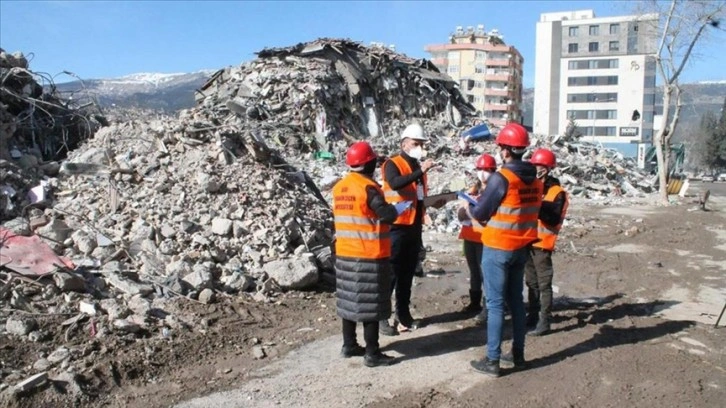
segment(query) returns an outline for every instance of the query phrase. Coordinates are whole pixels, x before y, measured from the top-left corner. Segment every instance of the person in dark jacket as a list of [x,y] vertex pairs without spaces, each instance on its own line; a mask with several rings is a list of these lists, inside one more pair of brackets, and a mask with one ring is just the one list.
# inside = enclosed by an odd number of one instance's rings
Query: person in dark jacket
[[[401,136],[401,153],[390,158],[383,164],[383,189],[387,203],[394,203],[412,201],[411,207],[398,216],[391,229],[391,262],[394,272],[394,280],[392,286],[395,290],[396,306],[396,320],[392,327],[387,319],[380,322],[381,333],[385,335],[396,335],[400,331],[408,331],[417,328],[420,322],[413,318],[410,311],[412,284],[422,246],[422,231],[425,212],[424,200],[428,191],[427,172],[437,164],[431,159],[424,160],[425,152],[423,148],[427,141],[422,126],[415,123],[406,127]],[[434,202],[434,206],[442,204]]]
[[[379,321],[389,318],[391,311],[391,282],[392,270],[390,262],[391,246],[389,225],[395,220],[399,212],[396,206],[386,203],[382,190],[373,178],[376,167],[376,155],[367,142],[357,142],[348,149],[345,160],[351,171],[333,187],[333,210],[336,234],[335,247],[335,256],[337,311],[342,320],[343,346],[341,352],[342,357],[364,356],[364,365],[371,367],[393,364],[395,358],[382,353],[379,346]],[[356,322],[363,322],[365,348],[361,347],[356,340]],[[398,207],[404,208],[407,203],[401,203]]]
[[[482,232],[482,269],[484,277],[488,315],[486,355],[483,359],[471,362],[472,367],[478,371],[493,377],[498,377],[500,372],[500,361],[519,369],[525,367],[524,348],[526,328],[523,294],[524,268],[527,258],[527,252],[530,245],[537,241],[537,219],[542,200],[543,184],[536,176],[535,165],[521,160],[529,144],[529,134],[520,124],[511,123],[503,127],[496,139],[504,165],[488,179],[487,185],[470,212],[474,219],[485,226]],[[511,310],[513,331],[512,338],[512,355],[501,356],[501,345],[505,302]]]

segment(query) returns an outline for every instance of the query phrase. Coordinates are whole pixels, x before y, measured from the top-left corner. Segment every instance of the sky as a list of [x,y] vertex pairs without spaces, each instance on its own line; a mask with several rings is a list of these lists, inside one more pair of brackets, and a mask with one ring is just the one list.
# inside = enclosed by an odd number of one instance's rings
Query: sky
[[[57,83],[75,80],[62,72],[67,70],[85,79],[112,78],[142,72],[177,73],[209,69],[213,70],[255,59],[255,52],[267,47],[288,46],[322,37],[348,38],[367,44],[373,41],[396,45],[396,50],[413,57],[428,58],[424,45],[446,42],[456,26],[476,26],[483,23],[485,30],[498,29],[507,44],[515,46],[524,58],[524,87],[534,86],[535,29],[540,13],[574,10],[592,9],[598,17],[630,14],[633,6],[627,1],[482,1],[475,2],[436,1],[266,1],[32,1],[0,0],[0,46],[8,52],[21,51],[29,58],[31,71],[50,74]],[[726,79],[726,54],[722,49],[723,41],[714,41],[705,46],[682,77],[682,82]]]

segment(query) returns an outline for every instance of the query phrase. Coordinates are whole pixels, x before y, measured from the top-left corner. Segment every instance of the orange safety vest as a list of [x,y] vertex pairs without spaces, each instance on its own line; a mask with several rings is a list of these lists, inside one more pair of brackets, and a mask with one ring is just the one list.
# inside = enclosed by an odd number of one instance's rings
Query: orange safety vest
[[[540,249],[552,251],[554,250],[557,237],[562,225],[562,222],[553,227],[547,225],[540,220],[538,220],[538,236],[540,241],[534,244],[533,246]],[[565,202],[562,209],[561,218],[564,218],[569,205],[569,199],[566,192],[559,186],[555,185],[555,186],[550,187],[542,202],[553,202],[560,193],[565,193]]]
[[[481,236],[484,226],[473,220],[465,220],[460,222],[461,229],[457,239],[462,239],[473,242],[482,243]],[[477,199],[479,195],[473,195],[471,191],[469,192],[473,199]]]
[[503,168],[497,171],[508,180],[508,190],[502,202],[495,213],[487,223],[482,233],[482,243],[488,247],[501,250],[512,251],[528,246],[537,240],[537,229],[538,215],[542,200],[543,192],[543,182],[537,179],[529,185],[526,184],[510,170]]
[[[413,225],[418,205],[418,198],[417,191],[419,182],[415,181],[398,190],[392,189],[385,177],[385,171],[383,171],[383,188],[385,199],[388,203],[394,204],[403,201],[412,201],[411,207],[400,214],[394,222],[394,224],[403,225]],[[407,161],[400,155],[396,155],[385,162],[383,168],[390,163],[396,165],[399,170],[401,176],[410,175],[413,171]],[[428,196],[428,186],[426,172],[423,175],[423,185],[424,197]]]
[[336,240],[335,242],[336,256],[351,258],[374,259],[388,258],[391,254],[391,244],[389,232],[391,226],[379,222],[375,212],[368,207],[366,187],[371,186],[375,187],[382,196],[383,192],[376,182],[356,172],[351,172],[333,187],[333,210]]

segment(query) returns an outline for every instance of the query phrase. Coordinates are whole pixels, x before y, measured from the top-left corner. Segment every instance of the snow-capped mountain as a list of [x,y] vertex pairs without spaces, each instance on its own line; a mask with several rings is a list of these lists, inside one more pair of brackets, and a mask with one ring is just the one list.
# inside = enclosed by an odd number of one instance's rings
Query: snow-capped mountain
[[56,84],[56,89],[66,97],[76,100],[83,100],[89,98],[94,98],[104,107],[118,106],[127,108],[132,107],[136,108],[160,110],[170,113],[182,109],[194,106],[194,91],[201,87],[216,70],[202,70],[194,73],[137,73],[116,78],[96,79],[87,79],[60,84]]

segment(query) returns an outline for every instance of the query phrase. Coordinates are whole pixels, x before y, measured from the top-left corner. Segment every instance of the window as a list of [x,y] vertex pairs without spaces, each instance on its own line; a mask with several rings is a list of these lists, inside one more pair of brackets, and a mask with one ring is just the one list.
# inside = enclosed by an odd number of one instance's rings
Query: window
[[578,44],[576,43],[571,43],[569,44],[568,45],[568,53],[577,53],[578,51]]
[[614,85],[618,85],[618,76],[584,76],[582,77],[568,77],[568,86],[591,86]]
[[618,93],[571,93],[567,95],[567,103],[590,103],[597,102],[599,103],[616,102],[618,101]]
[[486,59],[486,52],[484,51],[476,51],[475,54],[475,59],[478,60],[482,60]]
[[589,35],[591,36],[595,36],[599,35],[599,26],[595,25],[591,26],[589,26]]
[[450,73],[458,73],[459,71],[459,66],[457,65],[452,65],[448,67],[447,72]]
[[480,65],[476,65],[475,68],[475,73],[479,73],[479,74],[487,72],[485,66]]
[[616,23],[617,24],[610,24],[609,28],[609,32],[611,35],[615,35],[619,34],[620,29],[620,25]]
[[591,59],[589,60],[585,59],[582,60],[574,60],[568,62],[568,69],[572,70],[585,69],[607,69],[618,68],[618,59]]
[[619,41],[610,41],[609,44],[609,51],[619,51]]
[[597,42],[590,42],[588,46],[589,52],[597,52],[599,49],[599,43]]
[[569,37],[576,37],[578,34],[578,27],[574,26],[576,27],[569,27]]
[[447,59],[449,60],[449,64],[450,63],[458,64],[459,62],[460,56],[460,52],[458,51],[449,51],[448,54]]
[[636,23],[633,27],[633,31],[637,32],[638,30],[638,26]]

